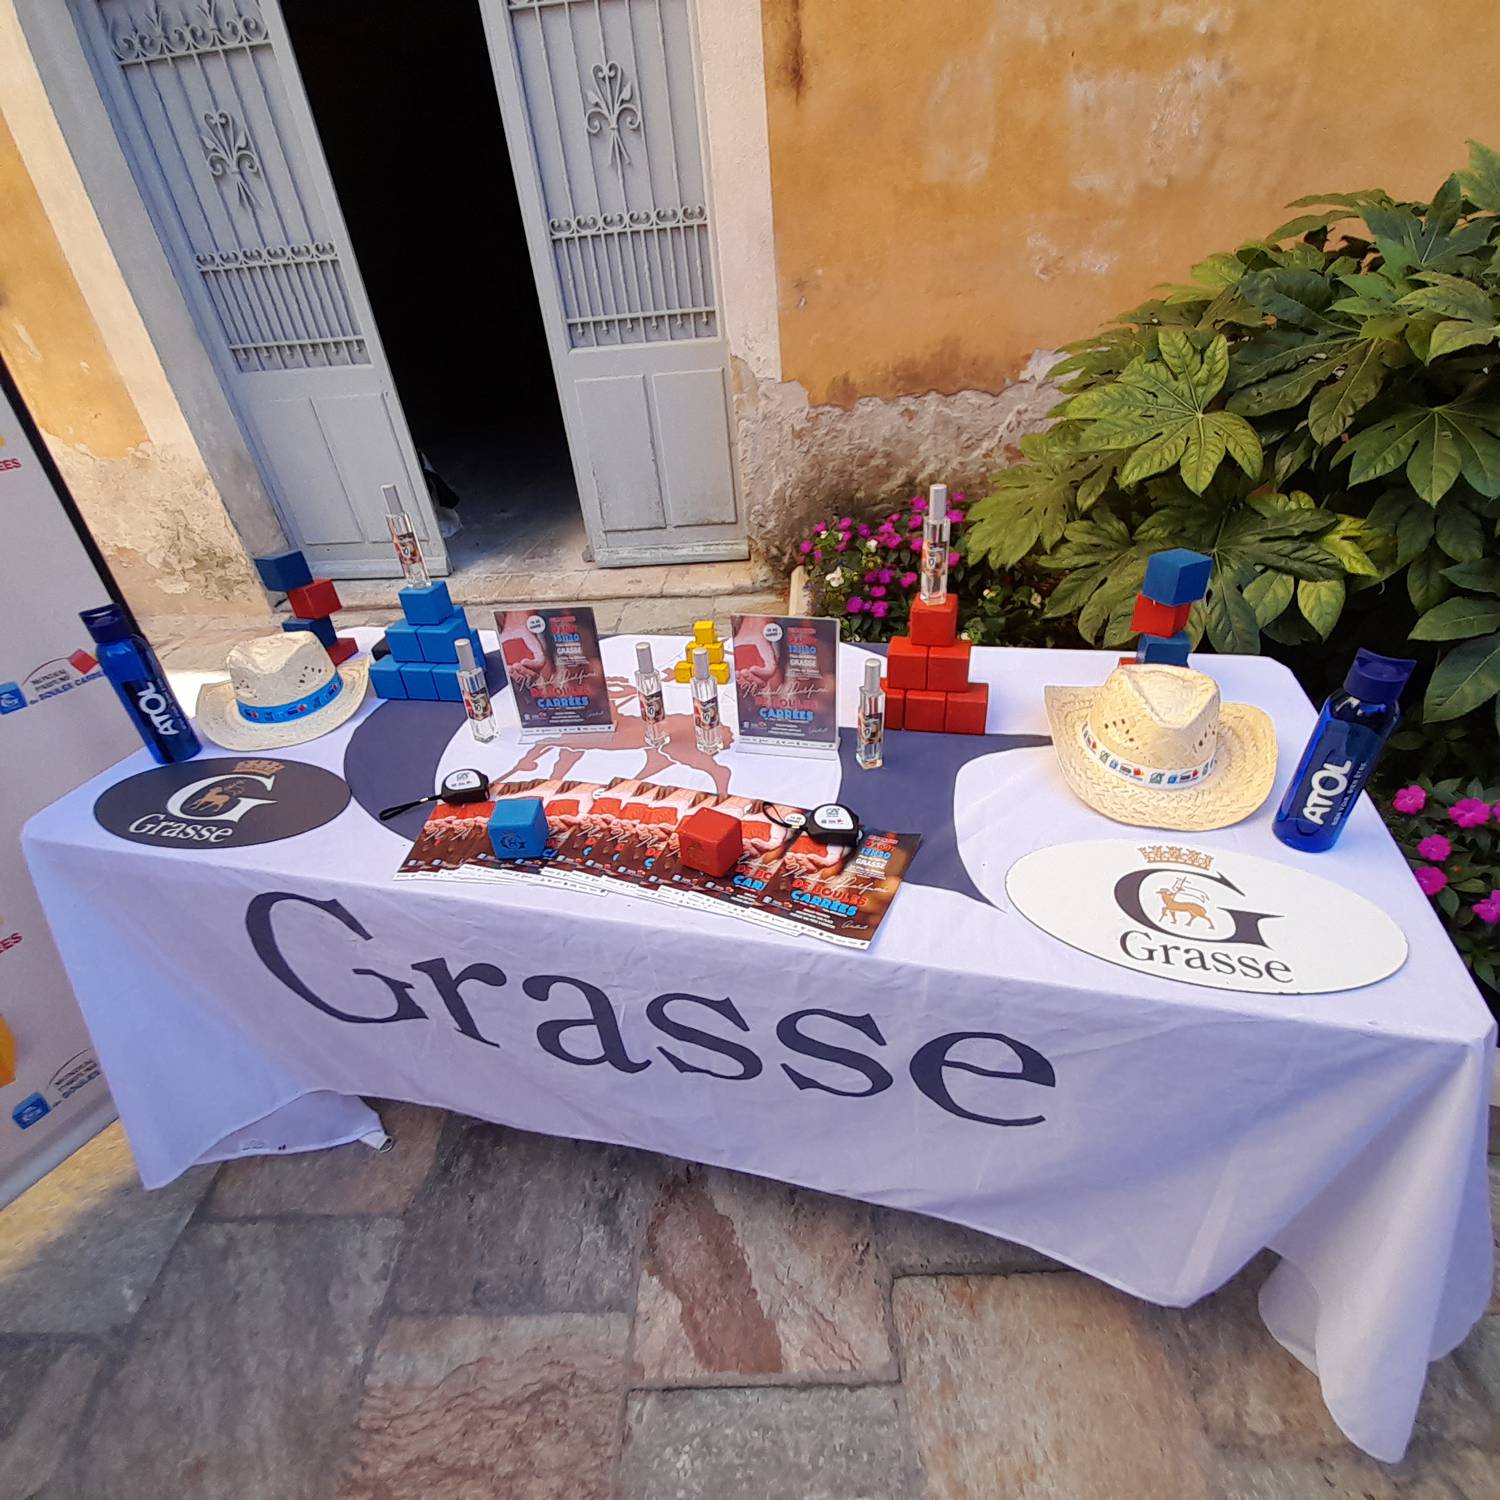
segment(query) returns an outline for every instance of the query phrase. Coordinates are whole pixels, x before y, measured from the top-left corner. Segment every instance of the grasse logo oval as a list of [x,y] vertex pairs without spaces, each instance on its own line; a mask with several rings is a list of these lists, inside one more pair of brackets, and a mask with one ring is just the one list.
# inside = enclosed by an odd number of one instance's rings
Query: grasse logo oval
[[94,811],[99,824],[118,837],[157,847],[188,849],[221,849],[272,842],[315,829],[335,818],[349,802],[349,788],[343,780],[327,770],[300,762],[263,757],[225,757],[193,760],[146,771],[109,787],[96,801]]
[[1291,865],[1233,851],[1212,851],[1145,833],[1139,839],[1078,842],[1034,851],[1010,866],[1005,891],[1020,913],[1041,929],[1076,949],[1153,977],[1229,990],[1292,994],[1330,993],[1370,984],[1399,969],[1407,957],[1406,937],[1384,911],[1357,893]]

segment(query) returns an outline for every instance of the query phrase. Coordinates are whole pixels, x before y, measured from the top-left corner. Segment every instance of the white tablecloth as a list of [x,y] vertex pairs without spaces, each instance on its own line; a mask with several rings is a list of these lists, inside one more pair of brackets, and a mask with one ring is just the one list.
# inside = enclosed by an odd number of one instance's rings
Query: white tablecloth
[[[628,1144],[954,1220],[1026,1244],[1147,1300],[1181,1307],[1214,1290],[1266,1245],[1284,1257],[1261,1296],[1272,1333],[1319,1374],[1330,1413],[1358,1446],[1391,1461],[1405,1449],[1428,1364],[1458,1343],[1486,1305],[1492,1272],[1483,1137],[1493,1024],[1372,807],[1359,806],[1339,846],[1313,868],[1377,901],[1408,934],[1410,961],[1388,980],[1337,995],[1259,996],[1158,981],[1061,946],[1007,907],[1002,880],[1013,859],[1041,845],[1122,834],[1067,793],[1044,737],[1043,683],[1098,684],[1114,657],[1090,652],[975,651],[975,674],[992,684],[987,738],[889,736],[886,770],[729,751],[721,760],[732,790],[808,804],[844,795],[878,826],[922,832],[927,840],[871,951],[862,954],[624,895],[393,880],[407,841],[356,800],[328,825],[290,840],[227,850],[145,848],[104,831],[91,812],[102,788],[149,765],[143,751],[35,817],[24,835],[28,859],[147,1185],[160,1185],[204,1157],[347,1140],[372,1126],[357,1095],[404,1098],[560,1136]],[[472,764],[496,775],[518,766],[513,704],[500,694],[501,740],[476,746],[454,705],[367,704],[346,728],[279,755],[344,773],[370,808],[430,789],[433,771]],[[1245,824],[1194,838],[1202,847],[1295,860],[1268,832],[1271,815],[1314,717],[1286,670],[1262,658],[1202,658],[1229,698],[1260,703],[1277,721],[1282,765],[1270,803]],[[643,751],[614,741],[581,750],[532,749],[527,766],[600,780],[641,771]],[[841,719],[850,723],[863,649],[842,647]],[[611,672],[631,670],[635,637],[605,643]],[[708,772],[678,763],[661,780],[708,787]],[[687,712],[686,688],[668,686],[670,713]],[[658,660],[672,659],[681,643],[657,638]]]

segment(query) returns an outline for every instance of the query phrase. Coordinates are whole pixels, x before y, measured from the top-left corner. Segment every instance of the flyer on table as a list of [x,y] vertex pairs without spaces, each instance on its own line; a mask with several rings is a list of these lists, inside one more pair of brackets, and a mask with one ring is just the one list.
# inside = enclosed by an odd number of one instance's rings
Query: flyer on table
[[827,752],[837,750],[837,621],[828,618],[733,615],[731,621],[740,748],[814,749]]
[[523,740],[565,732],[606,732],[613,726],[613,714],[608,692],[594,611],[586,605],[495,611],[500,651],[514,692]]

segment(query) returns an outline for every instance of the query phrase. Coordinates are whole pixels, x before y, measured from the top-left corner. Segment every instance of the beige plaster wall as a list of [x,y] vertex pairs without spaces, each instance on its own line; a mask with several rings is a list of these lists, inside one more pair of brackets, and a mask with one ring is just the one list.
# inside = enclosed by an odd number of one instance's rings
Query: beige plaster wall
[[95,216],[34,67],[11,0],[0,0],[0,348],[61,472],[133,609],[143,616],[172,613],[270,617],[266,599],[181,412]]
[[1285,202],[1304,193],[1382,185],[1398,195],[1424,196],[1464,160],[1467,136],[1500,146],[1500,29],[1493,0],[1361,0],[1357,6],[1316,6],[1304,0],[950,0],[925,4],[870,0],[763,0],[763,15],[783,378],[800,383],[813,403],[850,407],[861,398],[1001,389],[1037,350],[1083,335],[1109,315],[1139,302],[1155,282],[1181,278],[1195,259],[1278,225]]

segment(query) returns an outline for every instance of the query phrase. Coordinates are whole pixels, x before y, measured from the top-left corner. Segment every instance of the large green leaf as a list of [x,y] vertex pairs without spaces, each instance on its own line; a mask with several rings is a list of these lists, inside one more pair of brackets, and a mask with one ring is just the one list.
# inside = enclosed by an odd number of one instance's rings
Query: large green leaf
[[1437,508],[1435,519],[1435,538],[1438,546],[1455,562],[1473,562],[1483,558],[1486,548],[1486,531],[1479,517],[1451,496]]
[[1415,278],[1425,284],[1399,298],[1401,305],[1446,318],[1479,323],[1494,323],[1495,308],[1489,295],[1478,285],[1463,278],[1439,272],[1422,272]]
[[1206,628],[1210,640],[1217,651],[1250,654],[1258,652],[1260,631],[1255,611],[1241,590],[1221,567],[1213,577],[1205,600]]
[[1339,378],[1314,396],[1308,411],[1309,432],[1318,443],[1327,444],[1339,437],[1350,425],[1356,413],[1380,393],[1388,372],[1401,358],[1399,346],[1385,339],[1369,339],[1355,346]]
[[1487,212],[1500,214],[1500,155],[1489,147],[1471,140],[1469,144],[1470,157],[1468,170],[1459,173],[1459,180],[1469,199],[1480,209]]
[[1258,624],[1264,628],[1282,614],[1291,602],[1297,590],[1297,581],[1288,574],[1266,569],[1259,573],[1242,591],[1246,600],[1254,611]]
[[1247,416],[1257,416],[1298,406],[1317,387],[1335,375],[1336,367],[1329,361],[1311,359],[1290,370],[1239,389],[1227,401],[1227,410]]
[[1346,583],[1341,577],[1322,581],[1301,580],[1296,585],[1297,602],[1302,615],[1317,633],[1326,640],[1342,612],[1346,595]]
[[1446,654],[1439,663],[1429,683],[1424,703],[1424,716],[1427,721],[1434,722],[1456,718],[1482,705],[1500,689],[1500,632],[1466,641]]
[[1493,225],[1483,220],[1455,229],[1448,214],[1430,214],[1422,220],[1408,207],[1399,205],[1387,208],[1367,207],[1363,215],[1389,268],[1407,272],[1419,269],[1453,269],[1462,258],[1485,243]]
[[1097,463],[1097,458],[1080,458],[1069,449],[1066,433],[1056,427],[1046,434],[1024,436],[1020,442],[1024,461],[998,473],[991,494],[974,503],[970,510],[966,538],[971,554],[987,558],[997,568],[1011,567],[1036,546],[1051,547],[1061,540],[1079,478]]
[[1239,284],[1239,293],[1261,312],[1276,317],[1279,323],[1315,330],[1338,331],[1338,326],[1325,315],[1333,299],[1333,291],[1327,280],[1316,271],[1277,268],[1252,272],[1243,277]]
[[1440,641],[1462,639],[1500,630],[1500,600],[1478,598],[1466,594],[1447,599],[1422,615],[1411,630],[1411,638],[1417,640]]
[[1500,408],[1471,400],[1463,400],[1436,407],[1403,406],[1382,421],[1355,434],[1334,456],[1334,464],[1351,460],[1350,483],[1356,485],[1385,475],[1405,462],[1407,476],[1420,496],[1434,505],[1452,486],[1467,465],[1487,485],[1500,474]]
[[1460,587],[1479,593],[1500,594],[1500,557],[1454,564],[1442,570],[1444,577]]
[[1409,596],[1414,607],[1421,613],[1431,609],[1448,595],[1450,588],[1442,569],[1447,560],[1443,553],[1434,545],[1427,548],[1408,565],[1406,578]]
[[1435,510],[1409,490],[1403,488],[1386,492],[1371,508],[1368,519],[1373,524],[1395,535],[1397,544],[1396,566],[1403,568],[1424,551],[1432,540],[1435,527]]

